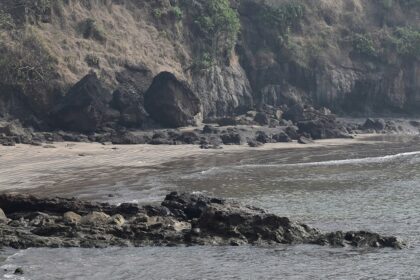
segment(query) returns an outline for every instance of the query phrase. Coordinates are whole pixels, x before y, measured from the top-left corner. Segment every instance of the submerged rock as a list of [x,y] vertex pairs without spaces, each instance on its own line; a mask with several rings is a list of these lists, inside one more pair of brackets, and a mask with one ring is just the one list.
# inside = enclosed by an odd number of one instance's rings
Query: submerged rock
[[[404,242],[395,237],[387,237],[374,233],[362,231],[324,233],[307,225],[269,213],[262,209],[241,204],[237,202],[196,194],[178,193],[175,192],[168,194],[160,206],[151,205],[123,204],[116,206],[107,204],[60,198],[44,199],[26,195],[12,194],[0,194],[0,202],[11,221],[7,223],[0,223],[0,246],[18,248],[41,247],[79,247],[138,246],[209,245],[242,245],[247,244],[258,245],[297,244],[301,243],[322,245],[364,247],[380,247],[403,248]],[[76,212],[85,215],[80,216]]]

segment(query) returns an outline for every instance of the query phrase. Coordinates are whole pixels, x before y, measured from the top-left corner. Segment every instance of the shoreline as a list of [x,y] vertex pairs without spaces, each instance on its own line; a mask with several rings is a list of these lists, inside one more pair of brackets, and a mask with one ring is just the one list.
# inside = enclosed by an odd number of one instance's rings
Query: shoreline
[[[178,160],[196,156],[206,156],[245,152],[250,151],[264,151],[290,149],[301,149],[369,143],[374,143],[366,140],[379,134],[359,135],[353,139],[327,139],[315,141],[315,143],[303,145],[296,142],[284,143],[270,143],[258,148],[252,148],[247,145],[224,145],[223,149],[213,150],[200,149],[199,145],[102,145],[98,143],[80,143],[60,142],[53,145],[35,146],[20,144],[13,147],[0,147],[0,192],[20,191],[25,190],[29,192],[47,190],[54,195],[60,195],[60,190],[71,188],[82,190],[86,187],[97,187],[113,185],[118,186],[119,182],[125,175],[133,177],[140,176],[165,164]],[[117,174],[109,174],[110,170]]]

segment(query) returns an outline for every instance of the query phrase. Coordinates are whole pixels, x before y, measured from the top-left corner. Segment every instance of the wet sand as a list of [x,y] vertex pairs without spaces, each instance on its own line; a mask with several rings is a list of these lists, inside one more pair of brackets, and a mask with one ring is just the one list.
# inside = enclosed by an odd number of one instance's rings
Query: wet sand
[[291,143],[283,143],[267,144],[257,149],[242,145],[225,146],[219,150],[205,150],[193,145],[182,145],[174,146],[162,145],[158,146],[148,145],[102,145],[98,143],[55,143],[53,148],[47,148],[39,146],[19,145],[12,147],[6,147],[0,146],[0,191],[23,191],[31,193],[41,193],[49,195],[60,195],[68,193],[70,189],[81,191],[93,187],[98,190],[102,187],[109,189],[110,185],[117,188],[130,183],[150,171],[154,170],[163,164],[177,160],[194,156],[195,157],[260,150],[289,149],[296,149],[355,144],[360,143],[370,135],[363,135],[353,139],[332,139],[316,141],[314,144],[302,145],[295,142]]

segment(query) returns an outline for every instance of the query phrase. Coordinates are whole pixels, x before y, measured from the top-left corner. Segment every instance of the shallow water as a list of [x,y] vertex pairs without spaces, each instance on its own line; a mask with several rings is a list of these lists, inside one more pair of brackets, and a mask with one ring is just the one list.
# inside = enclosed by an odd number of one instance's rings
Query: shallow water
[[[188,191],[198,191],[239,200],[245,203],[257,205],[277,214],[299,220],[326,231],[333,230],[369,230],[391,235],[398,235],[409,243],[409,248],[402,250],[367,250],[334,248],[313,246],[279,246],[274,248],[244,247],[209,247],[96,249],[32,249],[24,251],[7,250],[0,253],[0,277],[7,279],[420,279],[420,172],[420,138],[413,136],[378,137],[369,142],[344,146],[292,150],[260,151],[256,150],[245,154],[219,154],[207,157],[195,157],[174,162],[150,170],[145,174],[136,169],[113,170],[127,175],[136,174],[119,185],[106,188],[90,188],[86,190],[68,190],[68,194],[92,197],[98,195],[103,198],[111,191],[116,196],[105,199],[115,202],[131,200],[142,202],[159,201],[169,190]],[[24,278],[14,277],[11,272],[20,265],[25,271]],[[2,255],[8,257],[4,261]]]

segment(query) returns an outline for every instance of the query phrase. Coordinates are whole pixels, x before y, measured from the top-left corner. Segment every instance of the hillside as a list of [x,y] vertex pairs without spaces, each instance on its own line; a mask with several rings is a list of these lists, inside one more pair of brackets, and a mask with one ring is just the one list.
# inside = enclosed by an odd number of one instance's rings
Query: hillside
[[[78,88],[87,91],[93,89],[110,96],[95,96],[86,101],[107,107],[106,112],[96,109],[94,120],[118,119],[123,126],[146,127],[149,116],[162,125],[167,125],[175,109],[177,124],[193,124],[194,120],[184,120],[185,116],[194,115],[195,119],[206,119],[242,113],[266,105],[277,106],[301,104],[329,107],[334,113],[355,115],[400,113],[413,114],[420,110],[420,1],[416,0],[294,0],[273,0],[269,1],[247,0],[162,0],[158,1],[108,0],[2,0],[0,4],[0,117],[16,118],[38,129],[73,128],[69,123],[80,117],[69,116],[69,106],[80,106],[79,96],[70,89],[87,74],[92,73]],[[174,92],[173,99],[167,101],[164,92]],[[170,112],[160,120],[158,112]]]

